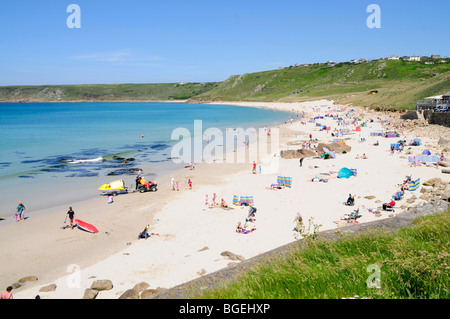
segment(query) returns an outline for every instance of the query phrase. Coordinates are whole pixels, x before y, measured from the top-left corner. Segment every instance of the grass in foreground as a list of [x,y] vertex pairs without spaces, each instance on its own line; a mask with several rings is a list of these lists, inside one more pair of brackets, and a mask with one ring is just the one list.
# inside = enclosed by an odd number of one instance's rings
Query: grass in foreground
[[[369,298],[396,299],[449,299],[449,284],[450,256],[449,252],[450,212],[444,214],[417,219],[414,226],[396,231],[380,230],[361,233],[356,235],[346,236],[337,241],[321,240],[309,240],[295,248],[285,257],[259,263],[243,274],[237,280],[212,290],[206,290],[193,298],[235,299],[337,299],[356,296]],[[380,282],[375,281],[377,276]]]

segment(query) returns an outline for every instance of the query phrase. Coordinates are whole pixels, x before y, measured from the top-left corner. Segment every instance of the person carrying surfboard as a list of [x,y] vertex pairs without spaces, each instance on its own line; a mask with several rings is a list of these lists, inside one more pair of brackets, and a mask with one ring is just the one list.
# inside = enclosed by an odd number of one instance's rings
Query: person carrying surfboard
[[71,229],[72,228],[73,230],[74,224],[73,224],[75,213],[72,208],[73,207],[69,207],[69,211],[67,212],[66,217],[64,223],[66,223],[67,217],[69,217]]

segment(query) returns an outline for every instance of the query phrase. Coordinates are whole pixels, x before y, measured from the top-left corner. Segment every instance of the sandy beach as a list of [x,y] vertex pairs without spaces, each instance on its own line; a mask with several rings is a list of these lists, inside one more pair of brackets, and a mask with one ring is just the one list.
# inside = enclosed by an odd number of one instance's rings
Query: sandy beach
[[[2,290],[26,276],[35,276],[39,279],[12,290],[15,299],[31,299],[38,295],[43,299],[81,299],[94,280],[112,280],[113,289],[99,292],[97,299],[117,299],[127,290],[142,282],[148,283],[151,289],[172,287],[229,266],[230,260],[220,254],[224,251],[229,251],[248,259],[296,240],[300,235],[293,230],[295,216],[300,213],[306,223],[310,218],[324,230],[338,228],[336,221],[358,208],[362,217],[357,220],[362,223],[391,217],[425,201],[420,198],[420,187],[416,192],[406,191],[404,198],[396,203],[394,212],[380,211],[378,215],[370,212],[390,201],[407,175],[411,175],[413,180],[420,178],[422,182],[438,177],[448,184],[450,175],[441,173],[441,167],[409,165],[407,151],[391,153],[390,144],[402,139],[409,141],[419,137],[423,145],[410,147],[410,155],[420,155],[425,150],[430,150],[431,154],[450,156],[440,138],[450,140],[450,129],[433,125],[411,128],[398,119],[400,114],[390,114],[348,106],[334,105],[332,101],[323,100],[302,103],[214,102],[228,104],[276,109],[304,114],[303,118],[279,126],[279,148],[271,151],[266,160],[275,155],[278,165],[277,171],[271,172],[260,161],[261,173],[252,174],[252,163],[196,163],[195,169],[185,168],[158,179],[158,192],[134,193],[116,196],[113,204],[108,204],[105,197],[49,209],[45,214],[34,215],[26,210],[27,221],[14,222],[13,218],[0,222],[2,267],[0,267],[0,283]],[[320,143],[330,144],[336,138],[343,139],[351,151],[326,160],[320,157],[306,157],[300,167],[298,158],[281,158],[280,151],[302,149],[302,143],[310,141],[309,134],[313,137],[312,148]],[[237,209],[209,208],[205,203],[205,194],[211,200],[215,192],[219,203],[222,198],[231,206],[234,196],[253,196],[256,213],[256,230],[248,234],[235,233],[237,222],[244,223],[248,213],[248,207]],[[65,216],[69,206],[73,207],[77,218],[93,224],[100,230],[93,234],[76,229],[63,228]],[[267,188],[277,181],[277,176],[292,177],[292,187],[273,190]],[[357,175],[349,178],[337,178],[337,172],[344,167],[357,170]],[[372,137],[371,132],[383,132],[388,130],[398,131],[399,138]],[[154,234],[146,240],[136,238],[146,225],[150,225],[149,232]],[[356,124],[337,126],[337,116],[349,121],[353,118],[360,119]],[[355,195],[356,203],[352,208],[343,204],[349,194]],[[330,136],[333,131],[346,128],[349,133],[339,137]],[[170,175],[179,183],[179,191],[173,191],[170,184]],[[51,284],[57,285],[55,291],[43,292],[38,290]],[[326,182],[311,182],[315,176],[329,180]],[[321,129],[318,123],[331,127],[329,131]],[[187,179],[192,180],[193,188],[188,189]],[[360,158],[364,153],[368,159]]]

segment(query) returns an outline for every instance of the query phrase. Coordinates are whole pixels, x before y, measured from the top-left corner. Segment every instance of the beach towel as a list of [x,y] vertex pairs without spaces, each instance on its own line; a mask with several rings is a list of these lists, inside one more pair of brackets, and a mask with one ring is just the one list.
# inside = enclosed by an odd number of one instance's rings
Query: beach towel
[[292,177],[289,177],[279,176],[278,175],[277,182],[280,186],[284,186],[290,188],[292,187]]
[[420,178],[415,181],[409,182],[409,189],[410,191],[414,191],[418,189],[420,185]]
[[423,163],[431,162],[436,163],[440,161],[440,157],[436,155],[423,155],[421,156],[410,156],[409,155],[408,160],[410,163],[415,162],[425,162]]

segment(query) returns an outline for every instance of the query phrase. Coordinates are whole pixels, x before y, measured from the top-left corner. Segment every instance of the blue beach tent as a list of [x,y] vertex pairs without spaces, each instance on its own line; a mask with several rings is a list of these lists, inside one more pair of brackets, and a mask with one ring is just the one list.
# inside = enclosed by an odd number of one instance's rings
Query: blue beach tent
[[338,174],[338,178],[347,178],[347,179],[355,174],[349,169],[347,168],[341,168],[341,170],[339,170]]

